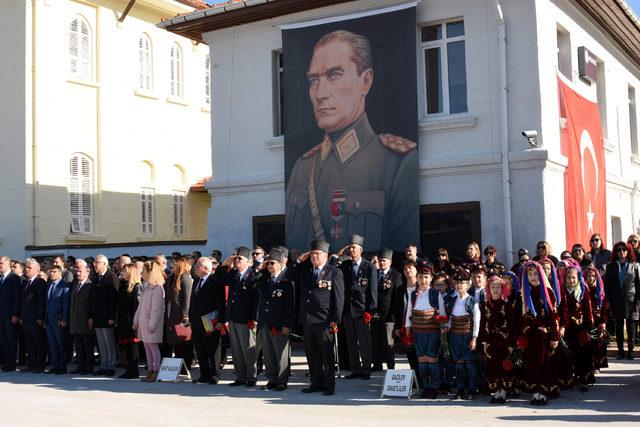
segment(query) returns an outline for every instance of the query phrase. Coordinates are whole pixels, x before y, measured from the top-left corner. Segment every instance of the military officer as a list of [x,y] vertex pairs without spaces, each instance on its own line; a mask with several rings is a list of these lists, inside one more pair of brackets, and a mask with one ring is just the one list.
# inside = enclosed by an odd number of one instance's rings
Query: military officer
[[335,337],[344,306],[344,282],[342,272],[328,263],[329,244],[324,241],[316,240],[311,242],[310,251],[300,256],[290,272],[297,280],[301,294],[300,300],[299,319],[304,326],[304,343],[307,362],[309,367],[311,383],[309,387],[302,390],[303,393],[323,392],[324,395],[333,395],[335,387],[335,354],[334,349]]
[[380,267],[378,271],[378,302],[376,312],[373,320],[371,324],[371,330],[373,365],[373,370],[378,371],[382,370],[382,363],[386,361],[387,369],[395,369],[394,339],[393,335],[395,316],[396,291],[401,287],[403,282],[402,275],[397,271],[391,267],[393,251],[389,249],[384,248],[379,251],[378,256]]
[[401,249],[406,241],[414,238],[419,229],[417,181],[417,155],[415,142],[389,134],[376,134],[368,120],[365,108],[366,97],[373,83],[372,56],[369,42],[364,36],[340,30],[325,35],[316,44],[308,72],[309,94],[318,127],[325,131],[324,140],[296,161],[287,185],[286,198],[286,233],[289,246],[300,246],[312,239],[321,239],[329,242],[332,249],[336,251],[347,243],[347,236],[356,233],[367,236],[367,250],[376,250],[384,244],[396,250]]
[[259,338],[264,356],[265,370],[268,382],[263,388],[268,390],[281,391],[286,390],[290,371],[290,357],[289,334],[294,318],[295,305],[294,284],[285,274],[288,251],[285,247],[275,246],[269,253],[268,259],[265,263],[269,274],[264,274],[258,282],[260,297],[258,308],[258,324]]
[[377,307],[378,275],[377,270],[370,261],[365,260],[362,256],[364,245],[364,237],[357,235],[353,235],[349,237],[348,253],[350,258],[339,265],[344,277],[345,287],[345,308],[343,314],[343,322],[346,331],[349,354],[349,360],[352,373],[346,376],[347,379],[361,378],[369,379],[372,366],[372,351],[370,329],[370,324]]

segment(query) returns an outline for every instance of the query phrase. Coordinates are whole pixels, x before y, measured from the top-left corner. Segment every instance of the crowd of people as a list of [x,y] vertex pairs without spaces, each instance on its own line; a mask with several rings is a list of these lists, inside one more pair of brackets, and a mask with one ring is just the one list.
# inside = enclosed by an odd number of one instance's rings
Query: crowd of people
[[[291,369],[291,341],[302,340],[304,345],[311,384],[301,392],[334,394],[336,369],[351,371],[345,378],[370,380],[372,372],[395,368],[396,352],[404,352],[421,388],[420,398],[432,399],[452,393],[455,399],[474,399],[481,392],[491,393],[490,403],[500,404],[521,391],[532,393],[532,405],[545,405],[562,390],[576,386],[585,393],[599,370],[607,367],[607,347],[611,335],[616,337],[619,359],[633,359],[640,291],[640,237],[635,234],[607,250],[599,233],[591,236],[589,252],[579,243],[556,258],[547,242],[539,241],[533,259],[525,248],[518,251],[518,262],[509,269],[496,259],[496,248],[490,245],[481,253],[478,243],[469,243],[464,260],[452,260],[446,248],[439,248],[433,262],[419,255],[417,245],[407,244],[402,263],[399,254],[384,248],[364,259],[364,237],[355,234],[341,251],[330,255],[328,242],[314,240],[303,254],[277,245],[267,253],[262,247],[239,247],[225,260],[217,249],[210,255],[173,253],[169,261],[163,254],[149,259],[125,254],[111,261],[104,255],[83,259],[57,257],[19,261],[0,256],[0,362],[3,372],[19,371],[63,375],[73,363],[72,374],[113,377],[118,366],[125,369],[119,378],[156,381],[162,357],[179,357],[190,370],[196,356],[200,374],[193,382],[217,384],[230,350],[234,377],[229,386],[255,387],[262,370],[267,380],[263,390],[286,391]],[[146,364],[146,374],[141,378],[140,366]]]

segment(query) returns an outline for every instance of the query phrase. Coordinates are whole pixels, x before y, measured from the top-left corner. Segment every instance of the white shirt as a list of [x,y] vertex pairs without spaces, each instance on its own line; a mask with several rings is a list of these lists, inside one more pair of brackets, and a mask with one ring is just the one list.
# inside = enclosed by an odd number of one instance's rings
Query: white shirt
[[[452,316],[462,316],[469,315],[465,307],[465,301],[471,296],[468,294],[463,297],[457,297],[452,311]],[[478,303],[476,302],[473,307],[473,337],[478,337],[479,333],[480,325],[480,321],[481,315]],[[451,327],[451,318],[449,322],[449,327]]]
[[[412,301],[411,294],[409,294],[406,314],[405,315],[405,326],[410,328],[411,324],[410,316],[413,309],[420,310],[430,310],[434,308],[430,305],[429,297],[429,289],[422,291],[418,289],[416,300],[415,307],[413,306]],[[444,302],[442,294],[438,293],[438,306],[439,304],[438,313],[445,313]]]
[[359,271],[360,266],[362,262],[362,258],[360,258],[357,262],[352,260],[353,264],[352,263],[352,268],[355,274],[357,275]]

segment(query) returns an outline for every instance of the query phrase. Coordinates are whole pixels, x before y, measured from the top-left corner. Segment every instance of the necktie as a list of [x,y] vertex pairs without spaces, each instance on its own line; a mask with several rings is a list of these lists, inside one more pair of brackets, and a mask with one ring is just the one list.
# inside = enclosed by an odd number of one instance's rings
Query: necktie
[[4,274],[0,274],[0,285],[3,283],[5,276]]
[[319,268],[315,267],[313,271],[314,283],[318,281],[319,275]]
[[355,262],[353,265],[352,275],[354,282],[357,276],[358,266]]
[[198,283],[196,287],[196,294],[198,294],[201,288],[203,280],[201,279],[203,278],[199,278],[198,281]]
[[379,280],[378,278],[379,283],[383,282],[385,277],[385,273],[381,270],[379,274]]
[[55,283],[51,283],[50,287],[49,288],[48,297],[47,295],[47,300],[50,300],[52,293],[56,285]]

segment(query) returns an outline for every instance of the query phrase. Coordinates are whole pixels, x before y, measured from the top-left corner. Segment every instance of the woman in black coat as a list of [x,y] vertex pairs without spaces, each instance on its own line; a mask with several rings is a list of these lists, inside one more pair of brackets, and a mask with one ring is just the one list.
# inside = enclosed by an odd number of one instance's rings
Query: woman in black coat
[[183,358],[188,368],[190,369],[193,361],[193,345],[191,340],[186,341],[179,338],[176,332],[176,325],[189,322],[189,315],[190,299],[192,291],[193,279],[190,274],[191,268],[189,261],[185,258],[181,257],[174,262],[173,267],[173,271],[165,283],[165,344],[163,350],[163,355],[167,357],[172,357],[175,352],[175,357]]
[[630,245],[623,242],[619,242],[614,245],[611,262],[606,267],[604,280],[605,286],[605,294],[608,300],[610,311],[615,321],[615,326],[618,351],[618,359],[624,359],[624,342],[623,327],[626,319],[628,342],[628,348],[627,359],[633,359],[634,335],[634,321],[638,314],[638,296],[640,296],[640,267],[636,261],[635,253]]
[[121,278],[118,294],[119,307],[116,327],[120,354],[124,354],[126,361],[126,371],[119,377],[125,379],[135,379],[139,378],[139,370],[138,365],[139,353],[137,333],[132,328],[135,313],[138,307],[140,298],[142,294],[142,287],[140,283],[140,275],[134,264],[126,264],[123,269],[122,280]]

